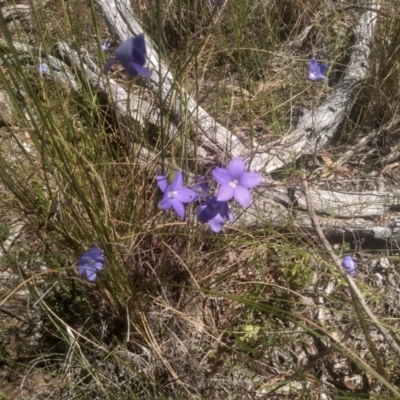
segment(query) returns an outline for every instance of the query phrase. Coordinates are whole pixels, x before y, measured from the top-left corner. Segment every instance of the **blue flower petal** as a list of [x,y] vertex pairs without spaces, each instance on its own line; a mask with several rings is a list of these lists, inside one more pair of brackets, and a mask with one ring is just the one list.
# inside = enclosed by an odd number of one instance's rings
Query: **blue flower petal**
[[318,63],[314,57],[312,57],[312,58],[308,72],[308,78],[313,81],[315,81],[319,79],[326,79],[326,76],[323,75],[326,71],[328,69],[328,65],[326,63],[322,64],[318,64]]
[[95,268],[95,270],[100,271],[103,269],[103,263],[101,262],[96,262],[93,264],[93,268]]
[[125,71],[125,73],[131,77],[135,77],[136,76],[140,73],[139,72],[135,67],[134,63],[133,63],[129,60],[119,60],[123,67]]
[[104,51],[107,51],[110,47],[110,43],[106,42],[105,42],[101,45],[101,49]]
[[217,183],[221,185],[228,184],[230,183],[232,178],[230,173],[227,169],[221,168],[216,168],[212,170],[212,174],[214,179]]
[[91,268],[87,268],[85,271],[85,275],[89,281],[94,282],[97,276],[96,270]]
[[324,74],[328,69],[328,65],[325,63],[324,63],[320,65],[320,74]]
[[239,179],[239,185],[248,189],[254,187],[258,185],[263,181],[263,177],[259,174],[257,173],[247,172],[242,175]]
[[183,203],[189,203],[193,201],[197,198],[197,194],[192,190],[188,188],[182,188],[178,190],[177,191],[175,198],[177,200]]
[[199,206],[197,215],[198,219],[201,223],[207,223],[212,219],[214,218],[216,214],[215,210],[212,209],[206,201],[205,203],[203,203]]
[[209,178],[207,177],[203,177],[200,175],[196,174],[195,177],[195,184],[192,188],[192,190],[196,192],[196,200],[201,199],[208,199],[206,198],[210,195],[209,188]]
[[246,208],[250,205],[251,201],[251,197],[250,193],[248,189],[239,185],[234,189],[234,195],[235,199],[242,207]]
[[161,176],[157,176],[156,178],[158,186],[164,194],[167,189],[168,185],[168,178],[165,176],[159,175]]
[[77,264],[78,268],[78,273],[81,275],[86,277],[89,281],[94,281],[97,276],[97,271],[101,271],[104,266],[105,258],[102,250],[94,246],[90,249],[84,252],[82,256],[79,259]]
[[213,218],[214,219],[209,220],[209,225],[212,230],[216,233],[220,232],[222,229],[225,223],[225,221],[223,217],[218,214]]
[[217,200],[220,201],[228,201],[232,199],[234,195],[234,190],[232,186],[229,183],[221,185],[218,191]]
[[46,63],[42,63],[39,67],[38,70],[40,74],[47,74],[51,71],[50,70],[47,64]]
[[144,35],[142,34],[135,37],[131,37],[126,40],[119,45],[115,51],[115,59],[109,60],[106,63],[103,69],[103,73],[107,74],[111,67],[116,61],[120,62],[124,69],[126,73],[131,76],[135,76],[141,74],[146,77],[150,77],[151,72],[147,68],[143,67],[146,62],[146,51]]
[[348,255],[344,257],[342,261],[342,266],[347,270],[349,274],[353,276],[356,272],[357,265],[354,259],[349,255]]
[[130,37],[120,44],[115,51],[115,55],[117,60],[121,62],[124,60],[128,61],[128,62],[132,61],[132,50],[134,42],[135,37]]
[[211,229],[216,233],[220,231],[225,223],[226,217],[230,215],[227,202],[221,202],[217,201],[216,197],[210,197],[207,201],[203,203],[199,206],[197,215],[198,219],[201,223],[209,223]]
[[245,166],[243,160],[239,158],[235,158],[230,162],[228,170],[229,172],[233,178],[238,179],[245,173]]
[[185,208],[183,204],[179,200],[175,199],[171,199],[171,203],[173,208],[179,217],[182,219],[185,217]]
[[145,64],[146,60],[146,48],[144,36],[145,35],[141,34],[133,38],[132,43],[132,49],[131,51],[132,61],[142,66]]
[[168,195],[168,193],[166,193],[163,197],[160,203],[160,208],[165,211],[170,209],[172,205],[171,200]]
[[174,178],[170,185],[168,190],[171,191],[175,191],[181,189],[183,184],[183,177],[182,172],[178,171],[175,174]]

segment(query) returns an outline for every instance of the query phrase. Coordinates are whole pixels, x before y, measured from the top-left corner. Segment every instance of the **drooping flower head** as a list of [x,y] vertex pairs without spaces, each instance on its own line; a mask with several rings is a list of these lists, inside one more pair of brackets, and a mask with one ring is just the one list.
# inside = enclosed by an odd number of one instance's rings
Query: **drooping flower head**
[[353,276],[356,272],[356,268],[357,266],[356,262],[351,255],[347,255],[343,258],[342,262],[342,266],[348,271],[349,275]]
[[160,208],[164,210],[168,210],[172,207],[178,215],[179,217],[183,219],[185,215],[185,209],[183,203],[190,203],[196,199],[196,192],[186,187],[182,187],[183,181],[182,172],[178,171],[175,175],[171,183],[168,182],[168,178],[165,176],[157,176],[157,182],[160,189],[164,194],[160,204]]
[[308,79],[315,81],[319,79],[326,79],[326,76],[323,74],[327,71],[328,67],[329,66],[325,63],[318,63],[315,58],[316,57],[312,57],[310,64],[310,66],[308,72]]
[[234,197],[239,204],[245,208],[249,206],[251,201],[251,197],[249,189],[259,185],[263,179],[261,175],[257,173],[245,172],[245,166],[243,160],[239,158],[235,158],[230,163],[228,169],[220,168],[216,168],[211,172],[215,180],[220,186],[218,191],[217,200],[220,201],[228,201]]
[[151,73],[148,69],[144,67],[146,60],[146,48],[144,36],[145,35],[141,34],[130,38],[121,43],[115,51],[115,58],[107,60],[103,68],[103,73],[107,75],[112,66],[118,61],[124,67],[126,74],[133,77],[140,74],[147,78],[150,78]]
[[95,246],[94,246],[83,253],[79,259],[77,264],[78,268],[78,273],[83,276],[86,276],[87,279],[92,282],[97,278],[97,272],[102,270],[105,262],[105,258],[102,250]]
[[47,64],[46,63],[42,63],[39,67],[38,70],[40,74],[47,74],[51,71],[50,70]]
[[203,203],[199,205],[197,216],[199,221],[202,223],[208,223],[213,231],[217,233],[222,230],[226,220],[233,221],[233,217],[229,210],[228,203],[225,201],[218,201],[215,196],[209,198]]

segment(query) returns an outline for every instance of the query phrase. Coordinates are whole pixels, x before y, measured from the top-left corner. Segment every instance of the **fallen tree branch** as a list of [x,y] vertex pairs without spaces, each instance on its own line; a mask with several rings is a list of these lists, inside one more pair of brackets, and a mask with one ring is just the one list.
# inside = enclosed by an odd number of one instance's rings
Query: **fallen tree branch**
[[[189,116],[195,122],[193,127],[200,145],[222,158],[229,159],[240,156],[252,159],[252,170],[268,173],[281,168],[297,159],[305,150],[315,152],[322,148],[336,131],[340,123],[344,120],[346,113],[351,106],[358,84],[365,78],[376,19],[379,6],[363,14],[355,28],[355,41],[354,50],[345,74],[330,96],[316,109],[306,113],[294,131],[265,147],[252,150],[246,149],[237,136],[222,126],[194,101],[183,89],[179,88],[168,68],[161,59],[150,41],[146,42],[149,55],[149,63],[152,70],[151,82],[153,91],[159,92],[165,109],[171,110],[171,114],[175,120],[180,121]],[[122,41],[131,35],[135,35],[144,31],[135,18],[128,0],[96,0],[112,32]]]
[[[344,193],[323,191],[309,188],[309,193],[315,204],[316,211],[319,215],[320,223],[325,235],[332,241],[353,241],[357,239],[378,240],[391,241],[395,243],[400,240],[400,214],[394,210],[398,207],[400,199],[400,191],[391,191],[387,193],[369,192],[363,198],[363,193]],[[247,226],[266,224],[285,229],[291,226],[297,229],[311,233],[314,229],[308,216],[307,200],[299,187],[291,187],[270,181],[256,195],[252,204],[240,218],[240,222]]]
[[[355,193],[347,192],[330,191],[313,189],[309,194],[318,213],[327,215],[333,218],[368,218],[381,216],[389,211],[400,209],[400,190],[386,190],[382,192],[376,191]],[[308,206],[307,200],[299,187],[290,187],[290,200],[287,192],[287,188],[279,187],[269,189],[268,195],[274,198],[281,203],[287,199],[291,205],[295,202],[297,209],[306,211]]]
[[[366,75],[369,54],[379,5],[362,15],[356,27],[354,51],[346,71],[341,80],[330,96],[316,109],[307,113],[293,132],[263,148],[259,148],[255,152],[246,150],[236,137],[214,120],[179,88],[165,63],[161,60],[152,44],[147,40],[150,67],[152,71],[151,83],[153,92],[159,91],[165,108],[170,109],[173,116],[178,121],[188,115],[194,119],[195,129],[200,144],[212,154],[221,149],[232,151],[222,154],[222,158],[229,158],[246,155],[251,159],[251,170],[270,172],[282,167],[296,159],[305,151],[318,151],[326,144],[344,118],[353,101],[355,91]],[[341,238],[367,237],[385,239],[396,239],[399,234],[398,224],[391,221],[382,227],[369,218],[383,215],[399,205],[399,192],[382,193],[376,192],[360,193],[343,193],[315,190],[311,194],[319,212],[326,215],[322,219],[326,234]],[[262,221],[268,221],[276,226],[284,226],[294,222],[297,227],[308,230],[312,229],[308,218],[300,212],[293,215],[287,208],[296,205],[296,209],[307,210],[306,202],[299,188],[291,188],[288,195],[288,188],[266,186],[241,221],[248,225]],[[108,1],[104,0],[96,0],[109,26],[121,42],[131,35],[142,33],[142,28],[135,18],[129,3],[125,0]],[[200,163],[206,159],[200,157]]]
[[332,247],[326,238],[321,228],[313,203],[313,201],[309,193],[306,176],[304,173],[302,179],[302,185],[307,203],[309,215],[315,230],[322,244],[328,253],[330,257],[336,266],[344,275],[352,292],[359,303],[362,309],[369,318],[375,325],[397,356],[400,357],[400,348],[396,341],[386,329],[381,324],[368,306],[357,286],[352,278],[342,266],[340,260],[335,253]]

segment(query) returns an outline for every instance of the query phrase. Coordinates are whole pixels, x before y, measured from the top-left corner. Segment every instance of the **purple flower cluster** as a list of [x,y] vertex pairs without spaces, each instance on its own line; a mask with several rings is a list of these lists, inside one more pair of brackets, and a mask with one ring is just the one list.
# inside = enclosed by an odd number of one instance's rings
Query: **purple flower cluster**
[[158,186],[164,194],[160,204],[160,209],[167,210],[173,208],[179,217],[183,219],[185,215],[185,209],[184,204],[196,201],[201,202],[198,208],[197,216],[200,223],[208,223],[213,231],[217,232],[221,231],[226,221],[233,221],[233,217],[229,209],[228,203],[233,197],[242,207],[246,208],[251,204],[251,198],[250,189],[260,184],[263,179],[259,173],[246,172],[243,160],[239,158],[235,158],[230,163],[227,169],[223,168],[216,168],[212,170],[212,176],[219,186],[217,195],[211,195],[209,187],[209,178],[202,178],[196,175],[196,184],[191,187],[183,187],[183,179],[181,171],[176,173],[171,183],[167,177],[162,175],[156,177]]

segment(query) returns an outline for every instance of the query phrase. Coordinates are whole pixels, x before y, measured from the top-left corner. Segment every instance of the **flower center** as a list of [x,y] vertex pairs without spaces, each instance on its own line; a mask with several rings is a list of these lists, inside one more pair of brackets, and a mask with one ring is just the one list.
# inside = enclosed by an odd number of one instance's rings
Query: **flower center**
[[229,185],[234,188],[238,185],[238,180],[236,179],[234,179],[230,181]]
[[169,191],[168,194],[168,198],[171,199],[175,199],[173,198],[177,195],[177,191]]

